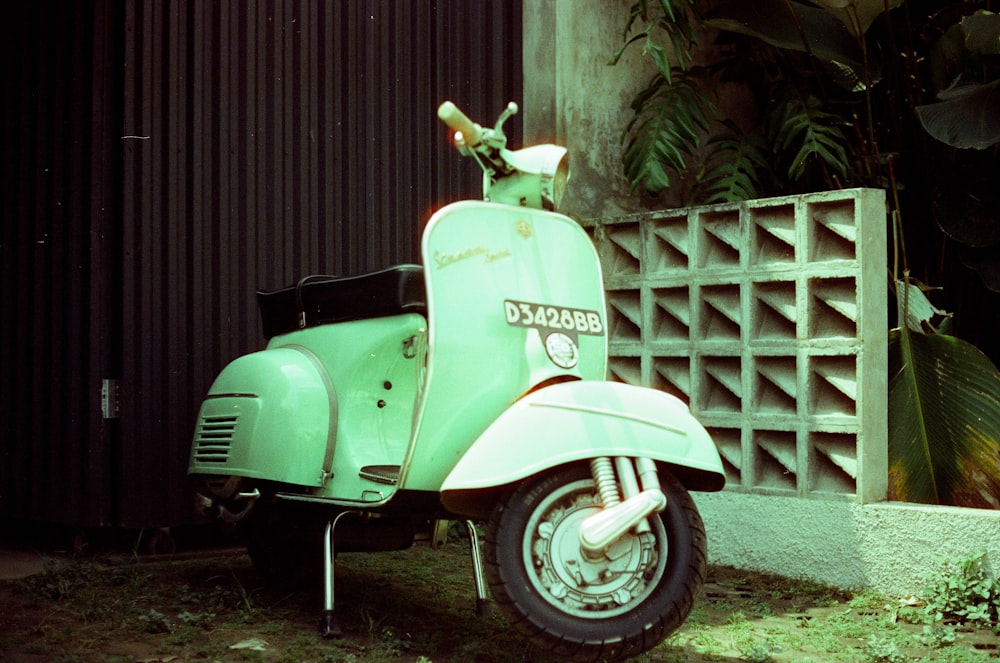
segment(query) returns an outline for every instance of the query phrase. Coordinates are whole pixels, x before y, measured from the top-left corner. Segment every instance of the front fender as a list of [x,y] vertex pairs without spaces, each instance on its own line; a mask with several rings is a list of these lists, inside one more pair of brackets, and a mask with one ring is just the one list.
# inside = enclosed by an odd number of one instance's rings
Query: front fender
[[611,382],[576,381],[554,385],[528,395],[506,410],[476,441],[443,482],[441,499],[445,507],[461,513],[468,492],[510,484],[555,466],[601,456],[647,457],[672,467],[680,480],[691,490],[720,491],[726,482],[722,462],[711,437],[680,400],[661,391]]

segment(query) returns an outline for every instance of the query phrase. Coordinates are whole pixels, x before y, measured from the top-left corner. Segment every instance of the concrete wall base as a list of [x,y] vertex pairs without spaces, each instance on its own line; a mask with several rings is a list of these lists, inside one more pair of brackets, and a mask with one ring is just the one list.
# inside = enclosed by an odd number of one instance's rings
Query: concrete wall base
[[961,560],[986,551],[988,571],[996,576],[1000,568],[1000,511],[895,503],[861,504],[845,501],[769,496],[726,491],[719,493],[694,493],[694,497],[705,524],[708,539],[710,563],[810,580],[848,589],[870,588],[890,596],[920,595],[927,583],[926,574],[939,570],[943,562]]

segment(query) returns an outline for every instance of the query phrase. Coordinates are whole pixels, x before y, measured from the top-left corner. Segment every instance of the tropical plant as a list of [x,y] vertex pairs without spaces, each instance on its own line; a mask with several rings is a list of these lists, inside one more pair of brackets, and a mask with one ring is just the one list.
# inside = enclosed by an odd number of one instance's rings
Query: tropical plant
[[[633,186],[658,195],[671,177],[695,179],[690,203],[704,203],[707,189],[699,187],[710,172],[719,177],[727,168],[753,176],[755,194],[768,195],[850,186],[896,187],[906,202],[912,194],[966,197],[963,211],[971,210],[980,216],[995,211],[996,193],[984,197],[966,193],[990,194],[999,169],[996,146],[1000,139],[1000,16],[988,12],[989,0],[944,2],[887,0],[759,0],[749,3],[738,0],[638,0],[631,8],[621,47],[610,63],[616,63],[625,49],[640,42],[656,64],[657,74],[633,100],[634,117],[623,131],[626,168]],[[946,234],[970,246],[982,246],[1000,241],[1000,230],[986,237],[981,222],[964,229],[958,218],[939,206],[931,209]],[[711,98],[720,83],[744,86],[754,103],[737,118],[718,118]],[[956,193],[937,177],[956,168],[981,172]],[[749,142],[760,145],[761,163],[729,158]],[[718,31],[711,52],[695,38],[708,26]],[[705,155],[701,139],[728,133],[728,139]],[[692,172],[680,154],[707,160],[710,166]],[[720,121],[715,131],[700,129],[704,119]],[[676,115],[673,123],[655,119],[658,114]],[[977,155],[953,148],[976,148],[988,151]],[[928,134],[944,142],[927,141]]]
[[671,185],[668,171],[683,172],[689,167],[685,157],[690,158],[701,134],[709,128],[706,110],[711,108],[711,103],[693,74],[683,71],[673,74],[674,84],[665,84],[667,79],[659,77],[645,93],[636,97],[632,104],[634,117],[626,129],[632,136],[632,140],[624,155],[625,174],[633,184],[633,192],[640,181],[644,182],[647,190],[657,193]]
[[928,303],[920,288],[902,281],[896,287],[902,293],[900,318],[904,323],[889,332],[889,471],[890,493],[898,499],[915,502],[997,507],[1000,497],[1000,453],[997,443],[1000,438],[1000,373],[976,347],[957,337],[942,333],[927,333],[939,311]]
[[1000,634],[1000,580],[986,571],[986,553],[982,552],[967,558],[944,563],[940,570],[927,575],[928,584],[924,591],[926,613],[937,621],[949,619],[968,624],[982,623]]
[[[991,0],[701,0],[637,0],[631,10],[621,50],[641,42],[660,73],[635,97],[634,117],[623,133],[625,171],[633,186],[654,196],[683,179],[688,204],[728,202],[760,197],[858,186],[886,188],[894,244],[892,281],[899,305],[898,327],[890,335],[890,451],[892,498],[1000,507],[1000,375],[990,359],[1000,357],[1000,338],[992,332],[1000,322],[1000,306],[982,306],[1000,293],[1000,48],[1000,16],[991,13]],[[745,91],[751,102],[737,119],[717,117],[716,90],[735,85]],[[932,325],[920,283],[934,283],[944,306],[956,312],[942,325]],[[707,28],[715,30],[713,44],[698,43]]]
[[746,200],[758,197],[762,178],[769,175],[768,144],[761,134],[742,132],[736,124],[729,119],[722,122],[726,130],[713,135],[707,142],[708,150],[703,164],[712,164],[697,173],[698,197],[703,204],[723,203],[735,200]]

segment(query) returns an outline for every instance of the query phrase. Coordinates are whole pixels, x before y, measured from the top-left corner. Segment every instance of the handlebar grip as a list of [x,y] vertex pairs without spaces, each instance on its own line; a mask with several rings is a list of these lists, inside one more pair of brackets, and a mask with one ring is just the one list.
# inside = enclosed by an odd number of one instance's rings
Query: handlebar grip
[[482,128],[470,120],[455,104],[450,101],[445,101],[439,106],[438,113],[438,118],[454,131],[461,133],[466,146],[472,147],[480,143],[482,138]]

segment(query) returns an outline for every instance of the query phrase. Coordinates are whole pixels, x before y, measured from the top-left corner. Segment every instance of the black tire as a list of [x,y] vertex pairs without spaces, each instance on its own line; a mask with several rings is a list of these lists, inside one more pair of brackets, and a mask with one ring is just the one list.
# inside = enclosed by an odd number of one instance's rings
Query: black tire
[[[526,481],[496,507],[490,519],[485,540],[486,575],[495,600],[514,627],[539,647],[575,660],[608,661],[625,659],[655,647],[684,623],[703,584],[706,571],[706,538],[702,521],[687,490],[670,473],[660,469],[661,486],[668,505],[658,518],[651,518],[652,532],[645,535],[645,544],[633,533],[614,544],[621,556],[606,566],[607,574],[588,583],[575,584],[570,569],[597,571],[599,566],[580,557],[565,565],[550,564],[557,552],[565,553],[558,560],[572,557],[580,520],[600,509],[594,482],[587,465],[574,465]],[[546,534],[536,537],[541,525]]]
[[315,583],[322,579],[322,550],[325,522],[317,518],[303,518],[295,509],[285,509],[272,498],[261,499],[249,516],[240,526],[250,559],[255,570],[270,584],[289,587],[300,587]]

